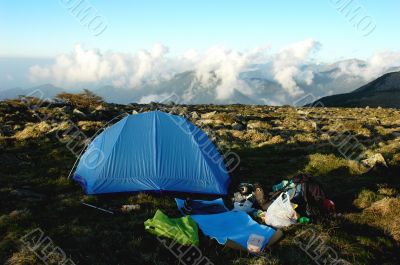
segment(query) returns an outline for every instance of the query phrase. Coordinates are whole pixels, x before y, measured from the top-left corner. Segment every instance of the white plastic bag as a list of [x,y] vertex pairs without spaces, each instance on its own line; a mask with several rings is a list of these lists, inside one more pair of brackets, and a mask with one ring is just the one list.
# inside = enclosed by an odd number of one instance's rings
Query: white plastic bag
[[276,228],[281,228],[290,226],[292,224],[296,223],[297,219],[297,215],[290,202],[289,195],[284,191],[269,207],[266,212],[265,221],[266,224]]

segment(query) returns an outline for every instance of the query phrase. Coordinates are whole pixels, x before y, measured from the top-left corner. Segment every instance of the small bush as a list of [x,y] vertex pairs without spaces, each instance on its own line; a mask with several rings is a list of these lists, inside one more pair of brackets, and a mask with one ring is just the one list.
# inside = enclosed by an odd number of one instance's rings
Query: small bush
[[57,95],[56,98],[60,99],[78,108],[85,108],[92,109],[104,103],[104,102],[103,98],[97,95],[89,90],[85,89],[82,93],[74,94],[70,93],[66,93],[64,92]]

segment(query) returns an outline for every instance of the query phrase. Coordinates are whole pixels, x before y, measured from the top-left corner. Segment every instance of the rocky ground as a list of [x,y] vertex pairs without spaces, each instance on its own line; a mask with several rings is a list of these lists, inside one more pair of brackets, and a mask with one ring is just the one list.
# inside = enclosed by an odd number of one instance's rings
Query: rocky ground
[[[315,175],[324,185],[331,198],[336,202],[339,215],[306,225],[295,225],[285,231],[285,238],[263,256],[255,256],[220,246],[202,236],[199,250],[215,264],[313,264],[313,260],[298,245],[296,239],[307,229],[314,231],[325,247],[330,247],[337,257],[353,264],[399,264],[400,220],[400,111],[395,109],[367,108],[303,108],[235,105],[184,105],[140,104],[120,105],[103,103],[85,106],[62,102],[45,103],[35,99],[0,101],[0,262],[8,264],[40,264],[39,258],[19,240],[33,229],[39,228],[77,264],[183,264],[153,236],[144,231],[143,222],[154,215],[156,209],[161,209],[170,216],[178,216],[173,197],[144,194],[129,194],[94,196],[85,196],[78,185],[67,179],[76,159],[83,147],[98,130],[115,122],[126,113],[132,114],[156,109],[185,116],[205,131],[223,153],[235,152],[241,160],[238,166],[231,165],[233,185],[242,182],[260,182],[268,191],[274,183],[300,172],[306,172]],[[112,209],[119,207],[123,204],[140,204],[142,209],[130,214],[108,214],[83,206],[82,201]],[[54,256],[47,258],[47,264],[58,264],[60,257]]]

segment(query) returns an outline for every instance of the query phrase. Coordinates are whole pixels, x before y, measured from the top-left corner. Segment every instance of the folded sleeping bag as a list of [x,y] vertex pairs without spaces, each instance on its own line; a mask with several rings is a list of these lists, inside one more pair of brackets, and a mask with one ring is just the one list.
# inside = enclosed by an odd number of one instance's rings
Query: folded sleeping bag
[[[218,243],[223,245],[227,243],[227,241],[231,241],[243,248],[253,252],[258,252],[263,250],[268,243],[270,239],[274,234],[276,230],[267,226],[259,224],[250,217],[246,212],[240,211],[227,211],[227,212],[212,214],[195,214],[191,215],[192,219],[196,222],[203,233],[211,238],[215,239]],[[185,201],[180,199],[175,199],[179,210],[183,213],[182,209]],[[224,206],[222,199],[218,199],[213,201],[200,201],[204,203],[220,204]]]

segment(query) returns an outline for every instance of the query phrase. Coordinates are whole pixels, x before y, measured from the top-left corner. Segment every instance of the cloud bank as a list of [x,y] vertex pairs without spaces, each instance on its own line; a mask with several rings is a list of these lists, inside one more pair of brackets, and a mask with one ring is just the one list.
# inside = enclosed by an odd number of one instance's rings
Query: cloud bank
[[[237,92],[250,97],[258,94],[257,87],[252,86],[240,76],[245,72],[257,71],[260,76],[275,82],[280,86],[282,95],[288,98],[295,98],[305,93],[304,87],[313,85],[316,73],[315,67],[308,67],[312,65],[329,65],[315,60],[315,56],[323,45],[317,41],[309,39],[300,42],[294,43],[272,53],[270,47],[264,46],[241,52],[220,46],[213,47],[204,51],[199,51],[192,49],[179,55],[173,56],[169,55],[169,48],[161,44],[154,45],[151,49],[143,50],[133,53],[105,52],[95,49],[88,49],[79,44],[75,46],[72,52],[57,56],[52,64],[44,66],[35,65],[29,68],[29,80],[33,83],[51,83],[66,88],[89,85],[94,86],[112,85],[117,88],[143,92],[147,87],[156,85],[171,79],[177,74],[189,71],[195,72],[197,84],[205,90],[213,84],[216,99],[222,102],[232,97]],[[342,75],[358,77],[368,81],[380,75],[392,67],[400,66],[400,52],[388,51],[376,52],[367,61],[347,60],[337,63],[336,68],[332,75],[339,79]],[[148,99],[156,99],[155,93],[148,92]],[[191,91],[186,91],[186,95],[189,99]]]

